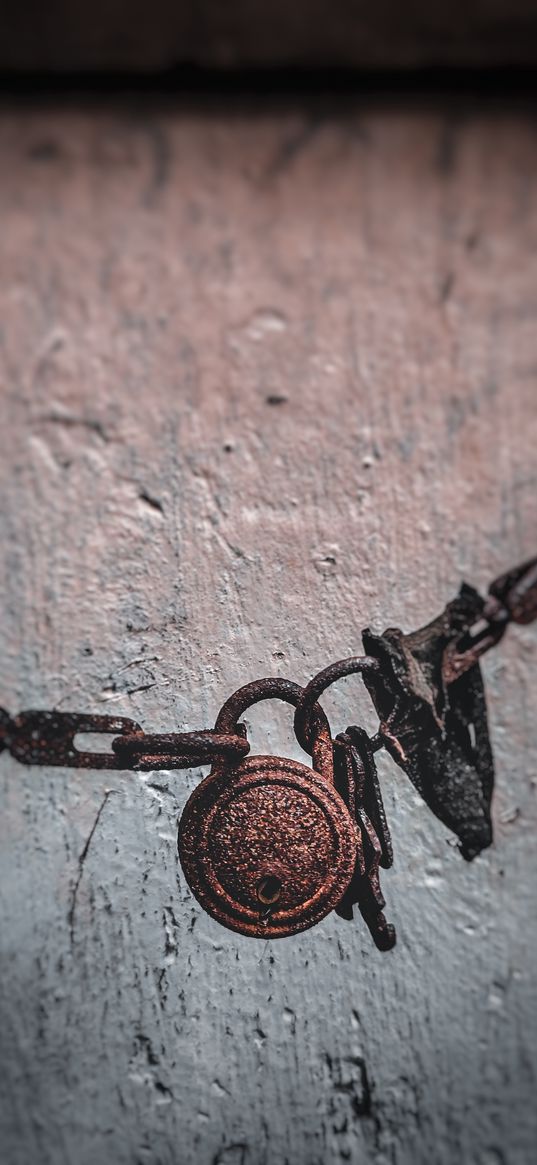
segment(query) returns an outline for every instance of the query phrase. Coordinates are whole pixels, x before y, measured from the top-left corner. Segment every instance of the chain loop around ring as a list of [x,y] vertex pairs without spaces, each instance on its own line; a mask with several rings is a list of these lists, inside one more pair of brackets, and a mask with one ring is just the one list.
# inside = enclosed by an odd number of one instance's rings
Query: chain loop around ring
[[380,669],[379,661],[370,656],[352,656],[334,663],[317,673],[306,686],[296,708],[294,726],[297,739],[302,748],[311,754],[312,728],[312,715],[315,705],[324,691],[342,677],[354,674],[377,674]]

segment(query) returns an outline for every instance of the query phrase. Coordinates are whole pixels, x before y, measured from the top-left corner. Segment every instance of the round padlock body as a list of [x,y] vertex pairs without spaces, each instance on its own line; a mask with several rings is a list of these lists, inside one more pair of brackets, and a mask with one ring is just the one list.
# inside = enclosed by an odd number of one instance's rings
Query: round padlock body
[[342,800],[331,784],[318,773],[297,761],[258,756],[246,758],[235,768],[209,776],[196,788],[186,805],[179,824],[179,855],[188,883],[203,908],[226,927],[246,935],[262,938],[286,937],[315,925],[338,904],[353,874],[357,848],[356,829]]

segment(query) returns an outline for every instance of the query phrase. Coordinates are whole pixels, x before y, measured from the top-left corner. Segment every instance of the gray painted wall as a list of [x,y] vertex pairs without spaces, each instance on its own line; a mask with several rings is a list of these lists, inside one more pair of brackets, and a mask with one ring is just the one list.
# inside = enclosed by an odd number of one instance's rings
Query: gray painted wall
[[[318,120],[315,110],[195,114],[171,106],[151,113],[122,105],[114,109],[5,109],[0,122],[2,469],[1,703],[11,711],[47,706],[134,716],[149,731],[209,726],[234,686],[273,672],[305,682],[321,665],[359,649],[362,625],[413,627],[435,615],[464,578],[478,586],[535,550],[536,344],[534,277],[536,139],[530,117],[512,112],[452,119],[443,113],[340,108]],[[263,944],[228,933],[200,911],[186,885],[176,857],[176,818],[201,772],[137,775],[24,768],[1,756],[1,1007],[2,1159],[8,1165],[315,1165],[347,1160],[378,1165],[529,1165],[534,1153],[537,1019],[535,915],[535,628],[513,630],[485,667],[497,777],[494,847],[469,866],[399,770],[386,758],[380,771],[395,844],[395,868],[383,876],[388,916],[398,927],[398,946],[387,956],[374,950],[363,925],[330,918],[300,937]],[[288,712],[266,705],[250,716],[254,747],[299,757]],[[374,716],[358,680],[346,680],[325,701],[335,731],[356,719],[374,729]]]

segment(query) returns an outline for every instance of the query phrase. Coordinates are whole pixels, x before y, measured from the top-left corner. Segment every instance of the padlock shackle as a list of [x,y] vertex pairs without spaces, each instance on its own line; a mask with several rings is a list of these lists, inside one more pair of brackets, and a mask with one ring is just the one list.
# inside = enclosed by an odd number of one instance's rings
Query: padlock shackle
[[[215,732],[236,732],[239,719],[249,707],[264,700],[271,699],[279,699],[297,708],[305,690],[299,684],[281,677],[268,677],[249,683],[238,689],[222,706],[215,723]],[[314,768],[325,775],[330,774],[330,779],[333,783],[333,744],[328,719],[323,709],[317,704],[313,704],[311,711],[311,737],[305,750],[312,756]]]

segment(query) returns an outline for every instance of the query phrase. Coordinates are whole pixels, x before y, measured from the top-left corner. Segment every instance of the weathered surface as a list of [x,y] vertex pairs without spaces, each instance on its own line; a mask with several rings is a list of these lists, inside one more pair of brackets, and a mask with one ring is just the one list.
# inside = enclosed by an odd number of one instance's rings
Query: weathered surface
[[[537,316],[535,284],[537,140],[531,118],[513,114],[464,117],[354,109],[249,115],[138,108],[103,111],[5,110],[0,124],[2,464],[1,703],[11,709],[50,707],[130,716],[150,731],[206,727],[234,686],[271,671],[303,682],[326,662],[359,651],[362,626],[415,628],[436,614],[465,577],[478,587],[536,550]],[[535,982],[535,627],[514,629],[484,665],[497,770],[494,845],[469,867],[407,779],[388,758],[380,767],[396,862],[382,878],[399,944],[385,956],[374,950],[365,927],[331,916],[311,932],[265,946],[223,930],[197,907],[176,861],[176,817],[200,773],[141,774],[25,769],[5,754],[0,759],[2,806],[1,1144],[7,1165],[168,1165],[213,1162],[223,1165],[313,1165],[343,1159],[400,1165],[528,1165],[535,1133],[537,989]],[[264,705],[252,712],[253,744],[299,758],[288,711]],[[376,724],[360,681],[345,680],[324,701],[337,731],[355,718]]]

